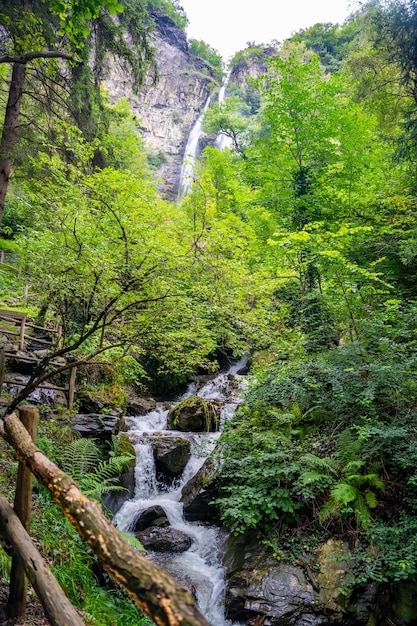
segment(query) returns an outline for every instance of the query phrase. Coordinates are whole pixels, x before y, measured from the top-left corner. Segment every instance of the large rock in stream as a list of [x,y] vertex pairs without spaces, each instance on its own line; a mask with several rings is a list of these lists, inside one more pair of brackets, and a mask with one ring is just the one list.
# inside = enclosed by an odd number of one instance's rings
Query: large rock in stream
[[181,475],[191,456],[191,445],[188,440],[178,436],[151,436],[151,444],[153,449],[156,467],[157,475],[161,475],[174,478]]
[[167,428],[184,432],[214,432],[219,430],[220,410],[218,403],[208,401],[198,396],[191,396],[171,408],[168,414],[167,421]]
[[120,414],[108,414],[104,415],[99,413],[90,413],[88,414],[76,414],[72,419],[71,428],[83,437],[95,438],[104,441],[111,440],[112,435],[115,435],[122,431],[128,430]]
[[207,459],[199,470],[185,485],[182,490],[181,499],[184,517],[188,521],[197,521],[217,524],[220,525],[220,515],[216,506],[213,502],[218,494],[215,477],[218,466],[218,461],[214,456]]
[[139,540],[146,549],[157,552],[183,552],[189,549],[192,543],[192,539],[185,533],[171,527],[167,527],[153,526],[140,532],[136,535]]

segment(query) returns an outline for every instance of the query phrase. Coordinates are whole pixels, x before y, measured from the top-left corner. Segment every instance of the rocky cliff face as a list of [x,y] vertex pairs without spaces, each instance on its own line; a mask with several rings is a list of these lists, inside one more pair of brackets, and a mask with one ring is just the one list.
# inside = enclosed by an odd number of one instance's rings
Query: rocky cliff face
[[147,150],[151,155],[156,166],[156,177],[162,180],[161,191],[164,197],[172,200],[177,197],[181,167],[187,139],[191,129],[202,110],[214,85],[214,81],[210,67],[201,60],[189,55],[186,35],[171,19],[154,9],[153,17],[156,25],[153,44],[156,49],[156,55],[159,77],[155,82],[155,76],[149,76],[139,94],[133,93],[131,77],[115,63],[111,65],[106,85],[112,103],[124,98],[130,103],[132,111],[140,120],[141,131]]

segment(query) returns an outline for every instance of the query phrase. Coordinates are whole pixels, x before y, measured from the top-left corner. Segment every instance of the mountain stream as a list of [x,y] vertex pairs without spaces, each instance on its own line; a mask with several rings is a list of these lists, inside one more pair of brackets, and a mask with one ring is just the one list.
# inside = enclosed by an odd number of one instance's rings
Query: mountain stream
[[[164,509],[171,527],[187,534],[192,540],[192,545],[187,551],[180,553],[149,553],[148,557],[180,583],[189,587],[192,583],[196,586],[199,609],[212,626],[240,626],[225,618],[224,596],[225,592],[225,574],[221,556],[223,533],[218,527],[197,522],[185,521],[180,500],[182,488],[196,474],[215,445],[220,433],[183,433],[166,429],[168,411],[165,403],[161,404],[144,416],[126,418],[129,429],[129,436],[136,450],[135,491],[133,498],[124,503],[113,520],[122,531],[132,532],[136,521],[142,512],[151,507],[158,505]],[[181,478],[169,487],[158,483],[153,452],[150,439],[156,432],[158,436],[176,436],[183,437],[191,441],[192,455],[182,474]],[[244,360],[232,365],[227,372],[222,372],[201,387],[196,383],[190,384],[185,394],[180,397],[178,402],[192,395],[197,395],[207,400],[214,400],[222,405],[220,419],[221,427],[234,414],[240,401],[239,394],[244,382],[236,373],[245,365]]]

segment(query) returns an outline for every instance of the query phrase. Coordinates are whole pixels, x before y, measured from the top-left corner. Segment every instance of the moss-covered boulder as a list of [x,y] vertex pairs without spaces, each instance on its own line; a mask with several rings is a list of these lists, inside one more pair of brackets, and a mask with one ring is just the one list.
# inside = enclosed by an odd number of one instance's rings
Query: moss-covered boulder
[[168,414],[167,425],[168,429],[184,432],[214,432],[219,430],[220,412],[219,406],[215,403],[196,396],[191,396],[178,404],[171,408]]

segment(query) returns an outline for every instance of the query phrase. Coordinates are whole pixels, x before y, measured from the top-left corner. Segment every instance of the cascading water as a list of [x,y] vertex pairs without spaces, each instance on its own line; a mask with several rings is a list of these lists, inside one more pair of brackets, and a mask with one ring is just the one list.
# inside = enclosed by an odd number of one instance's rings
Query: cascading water
[[191,130],[186,146],[184,154],[180,177],[178,197],[181,199],[190,191],[194,176],[195,163],[197,156],[199,139],[201,138],[204,114],[210,103],[210,96],[209,96],[204,107],[203,112],[198,118]]
[[[232,142],[231,138],[222,132],[220,132],[216,138],[216,146],[220,151],[227,147],[231,146]],[[227,85],[230,77],[230,70],[225,77],[223,81],[222,86],[219,92],[218,100],[219,106],[223,103],[225,98]]]
[[[166,406],[162,405],[144,416],[128,418],[129,436],[136,450],[135,489],[134,498],[126,502],[117,513],[114,521],[120,529],[126,532],[132,531],[136,521],[144,510],[154,506],[161,506],[167,515],[171,528],[184,532],[192,541],[191,547],[183,553],[149,553],[149,558],[161,567],[181,584],[189,586],[193,583],[197,589],[199,609],[212,626],[240,626],[225,619],[224,599],[225,583],[221,555],[223,533],[218,527],[183,520],[183,507],[180,501],[182,488],[199,470],[208,454],[214,447],[220,433],[185,433],[165,430],[168,411]],[[150,438],[156,434],[160,437],[173,435],[186,438],[192,442],[192,455],[179,481],[174,482],[170,488],[158,484],[152,447]],[[194,382],[180,400],[196,394],[207,400],[213,400],[223,403],[220,418],[222,424],[233,415],[239,403],[239,389],[232,383],[244,362],[239,362],[225,373],[220,374],[199,389]]]

